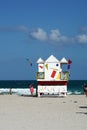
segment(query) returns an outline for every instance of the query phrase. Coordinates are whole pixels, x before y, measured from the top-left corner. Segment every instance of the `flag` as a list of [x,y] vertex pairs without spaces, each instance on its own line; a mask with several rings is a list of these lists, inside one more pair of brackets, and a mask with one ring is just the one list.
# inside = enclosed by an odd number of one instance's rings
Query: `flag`
[[67,69],[70,69],[70,65],[72,62],[69,58],[68,63]]
[[67,69],[70,69],[70,64],[68,64]]
[[45,66],[48,71],[48,64],[45,65]]
[[72,62],[69,58],[68,63],[69,64],[73,63]]

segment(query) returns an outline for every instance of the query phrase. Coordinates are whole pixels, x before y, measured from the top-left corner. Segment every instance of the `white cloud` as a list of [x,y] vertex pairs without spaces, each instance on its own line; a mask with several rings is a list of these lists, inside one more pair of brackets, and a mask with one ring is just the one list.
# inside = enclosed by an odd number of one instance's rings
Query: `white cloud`
[[80,43],[87,43],[87,35],[85,34],[80,35],[76,36],[77,42]]
[[63,35],[61,35],[60,31],[57,29],[53,30],[51,30],[51,33],[49,35],[49,39],[54,42],[67,42],[69,40],[68,37],[67,37]]
[[30,35],[34,38],[38,40],[44,41],[47,40],[47,34],[43,29],[39,28],[37,30],[30,33]]
[[[85,43],[83,44],[87,44],[87,34],[83,34],[75,36],[72,37],[61,34],[59,29],[54,29],[50,30],[50,33],[48,33],[41,28],[37,28],[36,30],[31,30],[27,27],[23,25],[19,26],[13,27],[0,27],[0,32],[23,32],[27,34],[29,38],[31,38],[41,41],[43,41],[51,43],[51,42],[54,43],[63,44],[61,45],[65,44],[70,45],[74,44],[74,45],[78,43],[79,45],[79,43],[81,44]],[[83,31],[86,31],[87,30],[87,26],[85,27],[83,27]]]
[[49,39],[55,41],[59,41],[59,39],[61,35],[59,31],[60,30],[54,29],[56,30],[51,30],[51,33],[49,35]]
[[57,29],[51,30],[49,34],[46,34],[48,33],[43,30],[44,29],[39,28],[35,31],[31,31],[30,36],[31,36],[35,39],[42,41],[47,41],[52,42],[56,43],[54,42],[60,43],[64,43],[69,41],[69,38],[63,35],[61,35],[60,31]]

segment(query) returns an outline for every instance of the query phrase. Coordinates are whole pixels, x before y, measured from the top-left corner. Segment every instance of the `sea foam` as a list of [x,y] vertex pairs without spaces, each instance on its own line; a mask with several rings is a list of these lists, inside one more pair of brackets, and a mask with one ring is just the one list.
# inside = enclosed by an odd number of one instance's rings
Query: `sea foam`
[[[29,88],[23,89],[18,88],[16,89],[13,88],[12,90],[12,94],[23,95],[31,95],[30,90]],[[8,89],[2,89],[4,88],[0,89],[0,94],[10,94],[10,89],[6,88]],[[34,96],[36,93],[36,89],[34,89]]]

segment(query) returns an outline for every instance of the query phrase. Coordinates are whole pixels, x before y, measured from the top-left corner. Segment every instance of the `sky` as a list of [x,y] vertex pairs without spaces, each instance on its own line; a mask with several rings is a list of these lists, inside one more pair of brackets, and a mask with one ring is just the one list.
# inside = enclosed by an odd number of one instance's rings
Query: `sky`
[[[64,56],[67,60],[69,59],[73,60],[70,69],[70,80],[87,80],[87,0],[1,0],[0,3],[0,80],[35,80],[36,78],[37,66],[37,61],[40,57],[45,60],[51,55],[53,55],[59,60],[61,60]],[[30,61],[32,61],[32,66],[30,65]]]

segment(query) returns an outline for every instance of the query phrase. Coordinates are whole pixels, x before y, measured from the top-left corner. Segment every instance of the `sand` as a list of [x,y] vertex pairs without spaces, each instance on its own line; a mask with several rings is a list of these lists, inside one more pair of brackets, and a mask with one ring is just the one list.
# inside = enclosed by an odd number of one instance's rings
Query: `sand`
[[0,130],[87,130],[87,97],[86,99],[85,95],[67,95],[67,97],[43,97],[37,98],[39,97],[27,97],[15,95],[0,95]]

